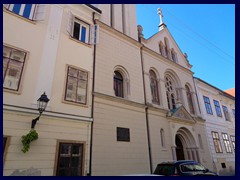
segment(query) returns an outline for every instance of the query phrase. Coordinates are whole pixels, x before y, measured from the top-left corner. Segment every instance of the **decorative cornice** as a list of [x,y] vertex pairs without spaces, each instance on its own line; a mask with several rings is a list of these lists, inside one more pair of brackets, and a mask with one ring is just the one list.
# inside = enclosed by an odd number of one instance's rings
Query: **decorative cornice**
[[114,102],[120,103],[126,105],[128,105],[140,108],[145,108],[145,105],[137,102],[132,101],[127,99],[114,96],[103,94],[98,92],[94,92],[93,94],[95,97],[107,100]]
[[[77,115],[64,113],[60,112],[48,111],[44,111],[43,115],[41,116],[50,117],[61,118],[65,119],[69,119],[83,121],[93,121],[93,118],[85,116],[81,116]],[[16,112],[25,113],[34,115],[38,115],[39,114],[37,110],[32,108],[24,107],[17,106],[4,104],[3,106],[3,110],[11,111]]]

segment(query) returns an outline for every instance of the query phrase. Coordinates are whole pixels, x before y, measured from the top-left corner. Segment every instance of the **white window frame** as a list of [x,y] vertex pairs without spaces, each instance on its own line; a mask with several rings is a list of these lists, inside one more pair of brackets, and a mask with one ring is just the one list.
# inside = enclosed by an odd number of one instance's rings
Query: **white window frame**
[[39,21],[44,20],[45,14],[45,4],[32,4],[31,10],[29,16],[30,17],[24,17],[23,14],[24,10],[26,6],[26,4],[21,4],[20,10],[19,13],[17,13],[13,12],[13,9],[15,4],[3,4],[3,7],[9,11],[24,18],[34,21]]
[[[67,27],[67,31],[72,38],[84,43],[89,44],[98,44],[99,42],[99,25],[95,24],[96,25],[91,25],[82,20],[74,15],[73,14],[71,11],[68,11],[68,18]],[[79,37],[78,39],[74,37],[73,38],[74,30],[74,22],[80,24],[80,28]],[[85,27],[86,29],[86,33],[85,42],[81,41],[81,35],[82,27]]]

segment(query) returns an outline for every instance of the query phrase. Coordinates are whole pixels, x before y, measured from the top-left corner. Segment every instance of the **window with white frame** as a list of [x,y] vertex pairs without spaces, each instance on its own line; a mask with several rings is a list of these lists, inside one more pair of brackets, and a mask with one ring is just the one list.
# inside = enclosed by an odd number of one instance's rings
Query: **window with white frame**
[[230,121],[230,118],[228,110],[226,106],[222,106],[225,117],[226,121]]
[[21,82],[22,74],[24,66],[27,53],[10,47],[4,45],[3,48],[3,88],[6,89],[17,91],[19,90],[20,82]]
[[45,11],[45,5],[43,4],[3,4],[3,7],[9,11],[11,11],[13,13],[30,20],[42,20],[44,19]]
[[213,114],[210,101],[208,97],[204,96],[203,97],[206,109],[206,111],[207,113],[212,115]]
[[212,136],[213,140],[216,153],[222,153],[222,149],[219,136],[218,132],[216,132],[212,131]]
[[226,150],[227,153],[232,153],[232,151],[229,139],[227,133],[222,133],[222,136],[223,140]]
[[88,72],[78,69],[74,67],[68,66],[67,73],[66,87],[65,94],[65,100],[67,101],[76,103],[81,104],[86,104],[87,102],[87,95],[88,77]]
[[220,106],[219,101],[213,100],[214,103],[217,116],[222,117],[221,109]]
[[235,109],[232,109],[233,116],[235,119]]
[[235,152],[235,136],[233,136],[231,135],[230,137],[232,144],[234,152]]
[[99,25],[91,25],[86,22],[75,16],[69,11],[68,14],[68,20],[67,31],[70,35],[73,38],[84,43],[89,44],[97,44],[99,40],[98,38],[99,36]]

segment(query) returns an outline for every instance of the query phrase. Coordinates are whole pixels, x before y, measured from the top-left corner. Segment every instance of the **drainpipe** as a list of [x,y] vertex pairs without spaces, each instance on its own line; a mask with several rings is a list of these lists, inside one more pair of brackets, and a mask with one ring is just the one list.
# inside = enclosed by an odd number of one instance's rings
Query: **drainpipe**
[[[92,98],[91,115],[92,120],[91,124],[91,128],[90,143],[90,149],[89,166],[89,171],[88,176],[91,176],[92,174],[92,150],[93,134],[93,126],[94,116],[93,118],[94,114],[94,100],[95,84],[95,72],[96,56],[96,44],[94,44],[93,55],[93,68],[92,73],[93,71],[92,89]],[[92,15],[93,24],[95,25],[96,23],[95,16],[95,12],[93,12]]]
[[151,175],[153,172],[152,163],[151,148],[150,137],[149,128],[149,124],[148,109],[146,98],[145,80],[144,75],[143,59],[142,50],[143,44],[140,48],[141,63],[142,71],[143,84],[144,96],[145,113],[146,117],[146,124],[147,132],[148,146],[149,156],[150,170]]

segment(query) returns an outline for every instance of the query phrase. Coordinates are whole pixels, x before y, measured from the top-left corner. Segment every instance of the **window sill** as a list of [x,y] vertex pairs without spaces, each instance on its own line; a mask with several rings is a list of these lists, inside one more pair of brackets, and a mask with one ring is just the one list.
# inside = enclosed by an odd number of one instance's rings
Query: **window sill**
[[29,19],[14,13],[10,11],[5,9],[4,7],[3,10],[3,11],[16,17],[30,23],[36,25],[36,21]]
[[77,43],[81,44],[90,48],[93,46],[90,44],[85,43],[70,36],[69,35],[69,39]]
[[63,100],[62,99],[62,103],[70,105],[79,106],[86,108],[90,107],[88,105],[88,103],[84,104],[74,102]]

